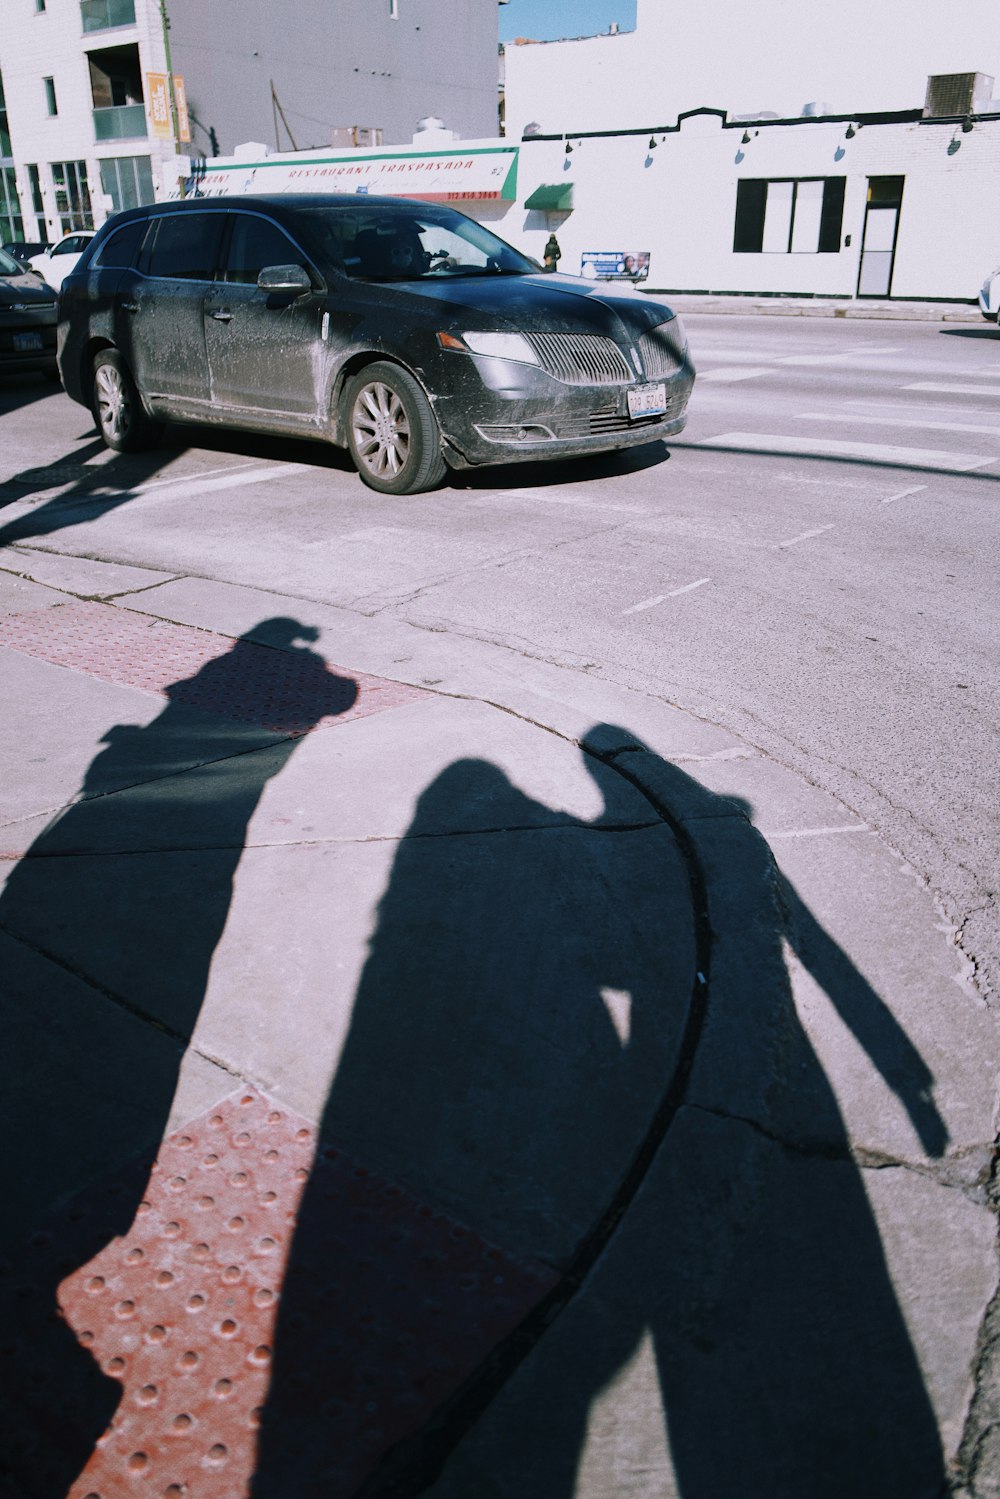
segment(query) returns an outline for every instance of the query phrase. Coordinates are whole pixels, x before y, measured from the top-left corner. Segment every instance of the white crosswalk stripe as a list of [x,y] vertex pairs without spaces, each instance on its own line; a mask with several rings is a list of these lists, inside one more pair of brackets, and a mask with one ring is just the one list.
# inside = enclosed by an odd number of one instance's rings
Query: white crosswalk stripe
[[923,381],[902,386],[901,389],[964,395],[974,395],[987,396],[995,399],[997,392],[991,388],[977,385]]
[[[852,412],[848,421],[855,423],[913,428],[923,430],[941,430],[989,435],[1000,439],[1000,420],[989,424],[976,424],[930,420],[923,418],[918,419],[892,415],[877,415]],[[845,423],[845,417],[840,413],[805,412],[797,414],[797,420]]]
[[865,461],[944,469],[956,472],[970,471],[998,461],[996,457],[986,455],[935,449],[916,448],[843,439],[834,439],[735,431],[700,440],[700,446],[713,446],[769,453],[856,458]]

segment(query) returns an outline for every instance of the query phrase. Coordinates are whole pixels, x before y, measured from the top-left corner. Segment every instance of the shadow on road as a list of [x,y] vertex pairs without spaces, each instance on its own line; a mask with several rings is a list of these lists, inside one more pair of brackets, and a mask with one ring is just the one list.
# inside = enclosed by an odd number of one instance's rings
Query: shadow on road
[[[457,761],[425,790],[394,862],[321,1131],[329,1149],[360,1140],[419,1194],[442,1181],[481,1230],[538,1248],[545,1223],[578,1223],[588,1178],[607,1169],[609,1147],[651,1067],[666,1101],[645,1144],[649,1169],[622,1195],[629,1164],[618,1159],[616,1207],[582,1249],[558,1264],[564,1285],[422,1428],[426,1388],[445,1365],[461,1380],[462,1315],[449,1304],[424,1342],[423,1322],[361,1316],[378,1260],[356,1266],[347,1204],[318,1169],[306,1188],[280,1306],[271,1394],[264,1418],[253,1498],[416,1495],[433,1483],[435,1499],[572,1499],[593,1405],[649,1343],[653,1350],[652,1404],[664,1412],[678,1491],[686,1499],[845,1499],[936,1499],[945,1478],[936,1424],[836,1098],[795,1012],[782,946],[774,867],[767,846],[735,806],[654,757],[622,730],[595,729],[589,744],[631,743],[666,804],[718,833],[708,904],[725,915],[725,957],[710,976],[709,1004],[680,1064],[675,1042],[689,1024],[690,990],[677,973],[677,945],[696,919],[690,890],[651,867],[606,814],[578,828],[570,848],[544,808],[485,761]],[[877,994],[786,885],[783,933],[905,1108],[927,1152],[939,1156],[947,1139],[926,1066]],[[589,1492],[618,1493],[647,1439],[625,1411],[612,1442],[623,1454]],[[631,995],[627,1035],[611,1022],[607,994]],[[361,1482],[388,1434],[404,1433],[378,1472]],[[413,1241],[409,1304],[419,1305],[421,1244]],[[630,922],[608,919],[619,898],[625,881]],[[413,1376],[411,1347],[417,1326],[423,1364]],[[598,759],[584,759],[604,790]]]
[[[244,637],[190,678],[168,687],[163,711],[148,725],[118,724],[108,730],[83,782],[80,800],[49,822],[10,874],[0,897],[0,970],[4,972],[3,1138],[23,1142],[8,1157],[4,1195],[4,1241],[8,1249],[62,1204],[75,1201],[69,1218],[33,1239],[26,1268],[14,1287],[6,1276],[4,1337],[10,1375],[0,1421],[0,1474],[7,1463],[32,1499],[63,1499],[114,1412],[122,1387],[103,1373],[55,1312],[57,1286],[132,1223],[171,1107],[179,1066],[202,1004],[211,958],[225,924],[247,825],[269,781],[282,770],[304,732],[326,715],[347,712],[356,697],[356,683],[333,674],[309,645],[317,631],[293,619],[275,619],[256,627],[283,648],[299,726],[290,738],[253,726],[254,704],[260,703],[260,724],[275,712],[274,673],[260,673],[261,658],[276,654]],[[233,718],[224,717],[227,703],[241,708]]]

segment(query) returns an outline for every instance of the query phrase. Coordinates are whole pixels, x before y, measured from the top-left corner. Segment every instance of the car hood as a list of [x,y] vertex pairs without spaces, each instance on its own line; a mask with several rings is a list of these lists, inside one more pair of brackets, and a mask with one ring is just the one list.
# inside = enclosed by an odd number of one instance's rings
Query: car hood
[[619,288],[574,277],[540,273],[534,275],[447,277],[391,284],[422,301],[435,301],[457,321],[479,328],[496,328],[537,332],[582,332],[614,337],[619,336],[622,326],[634,336],[674,316],[670,307],[626,286]]
[[0,276],[0,305],[23,304],[52,304],[56,298],[56,294],[36,272],[27,271],[22,275]]

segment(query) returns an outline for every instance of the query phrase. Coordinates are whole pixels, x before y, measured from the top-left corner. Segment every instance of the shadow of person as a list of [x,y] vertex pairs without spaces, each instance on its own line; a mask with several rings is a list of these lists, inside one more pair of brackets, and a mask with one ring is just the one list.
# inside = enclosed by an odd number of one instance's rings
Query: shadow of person
[[[277,1329],[276,1362],[253,1496],[432,1493],[435,1499],[570,1499],[575,1493],[672,1492],[686,1499],[937,1499],[945,1477],[937,1426],[837,1100],[795,1011],[782,941],[791,945],[895,1093],[928,1154],[940,1155],[948,1139],[925,1064],[878,995],[777,873],[744,803],[713,795],[623,730],[601,725],[587,738],[584,761],[609,796],[607,758],[627,776],[637,768],[681,828],[695,818],[714,940],[708,995],[689,1072],[677,1045],[689,1011],[693,888],[668,864],[650,861],[651,832],[625,837],[608,812],[573,835],[604,853],[581,863],[579,847],[557,845],[554,817],[483,762],[456,763],[426,790],[393,869],[324,1124],[330,1138],[361,1145],[423,1196],[465,1216],[501,1244],[531,1249],[573,1279],[573,1248],[596,1221],[606,1245],[582,1287],[525,1359],[516,1337],[465,1378],[458,1399],[412,1427],[366,1484],[356,1457],[369,1435],[357,1370],[368,1371],[368,1404],[385,1430],[398,1389],[379,1369],[378,1336],[341,1337],[364,1303],[341,1273],[352,1232],[317,1180],[306,1193]],[[638,1190],[600,1223],[632,1156],[656,1146]],[[385,1347],[398,1351],[411,1329],[391,1299],[374,1309]],[[630,1031],[624,1045],[602,1000],[609,989],[631,993]],[[306,1266],[347,1294],[326,1302],[307,1285]],[[601,1408],[602,1395],[643,1374],[648,1384]],[[428,1383],[441,1347],[432,1341],[418,1349]],[[659,1430],[659,1453],[639,1412],[646,1407]],[[452,1343],[466,1330],[450,1303]],[[489,826],[505,835],[475,837],[467,829]],[[568,1227],[562,1240],[543,1231],[557,1221]],[[432,836],[463,825],[464,839]]]
[[266,621],[256,628],[278,651],[243,637],[191,676],[168,687],[164,709],[148,725],[118,724],[107,732],[75,802],[44,826],[10,874],[0,897],[0,941],[6,1039],[3,1057],[4,1138],[19,1138],[4,1188],[4,1249],[43,1223],[22,1263],[5,1349],[19,1377],[2,1413],[4,1458],[33,1497],[62,1499],[108,1423],[121,1393],[54,1314],[57,1285],[130,1225],[146,1184],[149,1160],[162,1139],[182,1058],[199,1014],[213,953],[224,927],[248,824],[269,780],[281,772],[301,735],[328,716],[346,712],[356,698],[356,683],[335,675],[309,646],[318,632],[291,618]]
[[661,761],[625,731],[606,727],[593,731],[589,746],[628,745],[613,762],[651,787],[682,829],[696,820],[698,855],[713,933],[706,1008],[691,1070],[641,1186],[585,1284],[463,1440],[452,1431],[452,1451],[435,1483],[425,1471],[409,1490],[448,1499],[475,1493],[498,1499],[564,1499],[577,1494],[652,1493],[702,1499],[938,1499],[947,1487],[937,1423],[896,1294],[874,1217],[836,1098],[796,1012],[782,943],[793,950],[897,1097],[927,1155],[940,1156],[949,1136],[933,1101],[933,1077],[885,1004],[776,869],[766,843],[750,824],[748,804],[709,792],[678,768]]
[[54,463],[25,471],[0,484],[0,509],[50,489],[63,482],[67,474],[73,475],[71,483],[27,513],[0,526],[0,547],[15,545],[99,518],[135,498],[137,489],[148,481],[176,456],[176,452],[161,449],[129,454],[114,454],[107,462],[89,469],[86,460],[106,452],[104,444],[99,441],[77,449]]
[[[621,1184],[673,1063],[694,968],[685,870],[669,831],[631,786],[596,761],[589,765],[605,808],[593,821],[576,818],[525,795],[496,765],[470,758],[452,763],[425,788],[396,854],[321,1127],[321,1140],[389,1185],[359,1202],[357,1182],[324,1169],[324,1145],[303,1198],[279,1308],[272,1382],[261,1434],[254,1499],[353,1493],[385,1446],[416,1429],[497,1341],[493,1299],[498,1282],[512,1298],[520,1259],[562,1267]],[[478,1235],[497,1248],[457,1262],[453,1249]],[[398,1207],[400,1184],[412,1206]]]

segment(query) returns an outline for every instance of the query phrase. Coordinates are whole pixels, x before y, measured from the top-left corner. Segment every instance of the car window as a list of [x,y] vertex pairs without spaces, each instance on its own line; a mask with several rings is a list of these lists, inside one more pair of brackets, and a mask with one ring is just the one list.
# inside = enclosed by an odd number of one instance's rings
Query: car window
[[87,243],[89,237],[76,235],[63,240],[50,252],[53,256],[58,255],[81,252]]
[[222,278],[228,282],[255,285],[261,270],[269,266],[293,264],[301,264],[303,260],[302,252],[278,226],[267,220],[252,214],[236,214],[232,217],[232,230]]
[[25,267],[12,256],[8,254],[4,251],[0,249],[0,275],[5,276],[16,275],[20,275],[24,273]]
[[147,220],[141,219],[128,223],[111,234],[100,247],[91,264],[99,267],[128,268],[134,264],[137,252],[147,229]]
[[178,213],[164,216],[156,221],[155,235],[144,256],[142,268],[148,276],[173,279],[212,280],[218,263],[221,235],[225,216],[221,213]]
[[332,259],[354,279],[384,281],[454,276],[531,274],[539,267],[483,226],[442,205],[408,206],[372,203],[359,207],[305,209],[302,215],[312,239],[323,243],[323,260]]

